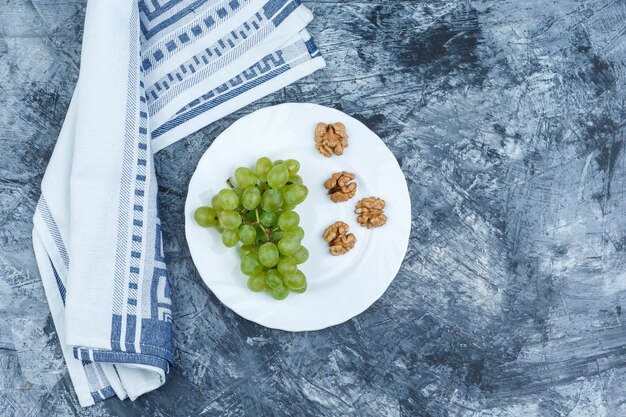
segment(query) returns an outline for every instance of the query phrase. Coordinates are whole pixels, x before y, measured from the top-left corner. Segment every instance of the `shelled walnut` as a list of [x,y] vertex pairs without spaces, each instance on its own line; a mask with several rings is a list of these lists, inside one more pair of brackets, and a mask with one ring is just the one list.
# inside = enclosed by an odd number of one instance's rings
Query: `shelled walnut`
[[326,157],[330,157],[334,154],[338,155],[342,155],[346,147],[348,147],[348,134],[347,136],[345,125],[339,122],[332,124],[318,123],[315,130],[315,146],[320,153]]
[[379,198],[373,197],[368,197],[357,202],[355,209],[355,213],[358,214],[357,220],[360,225],[364,227],[370,228],[383,226],[388,219],[384,213],[385,201]]
[[357,188],[357,183],[352,181],[355,179],[355,175],[345,171],[334,173],[324,184],[324,186],[328,191],[331,200],[336,203],[346,201],[355,196]]
[[341,221],[337,221],[325,229],[323,236],[324,240],[329,244],[329,248],[331,255],[335,256],[342,255],[354,248],[356,241],[355,234],[349,233],[349,226],[345,223]]

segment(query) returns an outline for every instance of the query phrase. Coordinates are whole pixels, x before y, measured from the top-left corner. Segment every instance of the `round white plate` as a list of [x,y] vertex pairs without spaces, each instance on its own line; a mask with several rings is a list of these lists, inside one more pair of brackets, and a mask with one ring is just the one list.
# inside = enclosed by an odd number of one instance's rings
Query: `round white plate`
[[[337,110],[317,105],[293,103],[264,108],[240,119],[221,134],[203,155],[190,182],[185,208],[185,232],[193,260],[204,282],[223,303],[242,317],[267,327],[291,331],[317,330],[344,322],[364,311],[383,294],[397,274],[407,249],[411,223],[410,199],[405,178],[394,156],[378,136],[357,120]],[[309,189],[308,198],[296,208],[306,234],[303,243],[310,251],[310,259],[300,267],[307,277],[308,287],[304,294],[291,293],[285,300],[276,301],[266,293],[253,293],[246,287],[247,277],[240,272],[238,251],[222,247],[219,233],[214,229],[201,228],[194,220],[193,213],[198,206],[210,204],[211,197],[226,186],[225,181],[240,166],[253,166],[260,156],[266,156],[273,160],[294,158],[301,162],[301,177]],[[314,148],[314,129],[318,122],[333,123],[339,121],[345,124],[349,138],[349,146],[342,156],[324,157]],[[356,202],[367,196],[378,196],[386,201],[387,223],[381,228],[367,229],[357,224],[354,209]],[[357,239],[355,248],[343,256],[331,256],[322,235],[325,227],[339,220],[346,222]],[[358,186],[355,197],[344,203],[332,203],[322,184],[332,173],[343,170],[355,173]]]

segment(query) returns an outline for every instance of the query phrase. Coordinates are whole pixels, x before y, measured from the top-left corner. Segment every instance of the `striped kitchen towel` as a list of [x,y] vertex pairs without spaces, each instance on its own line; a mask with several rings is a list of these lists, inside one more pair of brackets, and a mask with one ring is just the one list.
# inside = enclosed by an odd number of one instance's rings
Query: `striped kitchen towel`
[[85,407],[112,396],[135,398],[162,385],[173,362],[171,293],[158,210],[153,153],[220,118],[325,66],[324,61],[305,28],[313,14],[297,0],[88,0],[79,79],[63,126],[41,185],[43,191],[34,216],[33,242],[36,258],[67,366],[80,404]]

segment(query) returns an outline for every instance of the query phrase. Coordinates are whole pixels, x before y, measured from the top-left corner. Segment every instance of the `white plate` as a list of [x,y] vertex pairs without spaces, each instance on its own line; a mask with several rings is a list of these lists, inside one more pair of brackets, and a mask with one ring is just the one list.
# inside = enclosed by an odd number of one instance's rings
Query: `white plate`
[[[357,120],[337,110],[317,105],[294,103],[265,108],[241,118],[219,136],[201,158],[190,183],[185,208],[186,221],[185,230],[192,258],[205,283],[224,304],[243,317],[264,326],[290,331],[316,330],[342,323],[363,312],[383,294],[397,273],[407,249],[411,223],[410,199],[405,178],[394,156],[378,136]],[[193,213],[198,206],[210,204],[211,197],[226,186],[225,181],[238,166],[252,166],[261,155],[273,160],[294,158],[301,162],[300,174],[309,189],[308,198],[297,208],[306,234],[303,243],[310,250],[310,258],[301,268],[308,280],[308,290],[302,294],[291,293],[286,300],[277,301],[265,293],[253,293],[246,286],[247,278],[239,271],[239,257],[236,250],[223,247],[217,230],[201,228],[194,220]],[[314,148],[314,129],[318,122],[338,122],[345,123],[349,137],[349,145],[343,156],[324,157]],[[354,212],[356,201],[367,196],[376,196],[385,200],[388,222],[378,229],[366,229],[357,224]],[[356,196],[347,202],[333,204],[326,194],[323,183],[332,173],[343,170],[355,173],[358,186]],[[327,226],[338,220],[346,222],[357,239],[356,248],[342,256],[331,256],[322,235]]]

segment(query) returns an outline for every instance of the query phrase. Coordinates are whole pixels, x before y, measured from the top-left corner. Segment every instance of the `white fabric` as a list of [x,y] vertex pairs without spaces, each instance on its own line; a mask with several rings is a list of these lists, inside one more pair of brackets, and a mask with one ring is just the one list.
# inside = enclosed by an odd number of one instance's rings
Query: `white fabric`
[[324,62],[305,29],[312,13],[296,0],[214,0],[197,3],[188,0],[152,1],[88,0],[79,79],[59,138],[42,183],[42,195],[34,217],[33,244],[47,298],[80,405],[87,406],[113,395],[133,399],[162,385],[173,362],[171,296],[157,205],[157,189],[152,153],[257,99],[323,67]]

